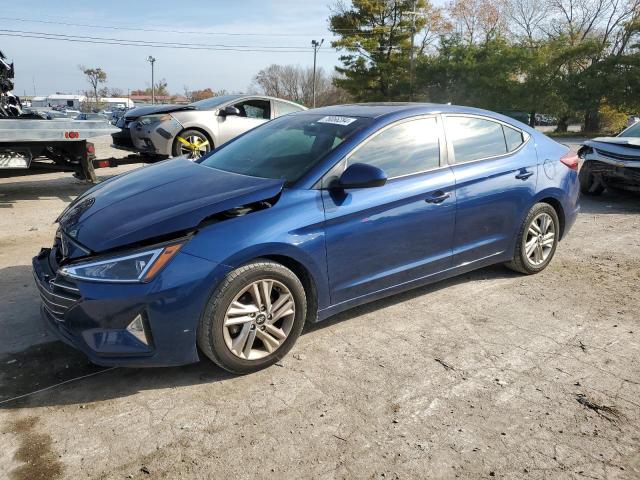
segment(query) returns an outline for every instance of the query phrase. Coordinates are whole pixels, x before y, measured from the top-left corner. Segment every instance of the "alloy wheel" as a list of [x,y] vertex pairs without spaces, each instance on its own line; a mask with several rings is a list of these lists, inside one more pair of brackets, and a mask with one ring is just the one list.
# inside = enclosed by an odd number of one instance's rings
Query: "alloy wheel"
[[554,219],[547,213],[543,212],[535,216],[529,225],[525,242],[525,253],[528,260],[533,266],[538,266],[544,263],[550,255],[556,240],[556,229]]
[[295,302],[289,289],[282,283],[276,280],[268,278],[253,282],[246,286],[236,295],[226,311],[223,326],[223,335],[226,346],[235,356],[247,360],[255,360],[263,358],[274,352],[285,342],[293,326],[295,314]]
[[201,136],[195,135],[190,135],[186,137],[176,137],[180,143],[180,153],[190,159],[198,159],[210,151],[209,143],[207,139]]

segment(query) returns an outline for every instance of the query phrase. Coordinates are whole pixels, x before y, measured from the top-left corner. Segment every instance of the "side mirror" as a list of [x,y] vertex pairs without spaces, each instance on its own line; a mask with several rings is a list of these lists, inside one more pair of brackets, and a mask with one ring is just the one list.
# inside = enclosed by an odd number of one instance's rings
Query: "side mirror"
[[353,189],[379,187],[385,185],[387,181],[387,176],[383,170],[377,167],[371,165],[360,163],[354,163],[347,168],[342,174],[339,179],[336,186],[337,186],[343,189]]
[[240,110],[236,107],[232,105],[228,105],[222,110],[220,112],[221,115],[226,117],[227,116],[239,116],[240,114]]

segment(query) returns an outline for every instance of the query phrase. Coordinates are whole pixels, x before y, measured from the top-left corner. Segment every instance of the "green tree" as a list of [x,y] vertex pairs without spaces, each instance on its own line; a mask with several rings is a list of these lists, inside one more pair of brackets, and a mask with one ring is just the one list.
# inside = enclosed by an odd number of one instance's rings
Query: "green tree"
[[419,49],[424,50],[435,37],[434,32],[445,27],[441,13],[426,0],[353,0],[349,6],[339,1],[333,8],[329,22],[331,31],[341,38],[332,42],[332,46],[342,52],[340,59],[342,66],[335,68],[339,75],[333,82],[345,90],[356,100],[362,101],[404,99],[408,93],[409,75],[409,61],[412,35],[417,32]]
[[518,97],[521,90],[522,79],[519,74],[523,60],[523,50],[513,46],[500,37],[488,40],[480,44],[471,43],[459,34],[448,38],[443,38],[436,54],[421,58],[417,71],[417,85],[430,101],[468,105],[490,109],[511,109],[520,105]]

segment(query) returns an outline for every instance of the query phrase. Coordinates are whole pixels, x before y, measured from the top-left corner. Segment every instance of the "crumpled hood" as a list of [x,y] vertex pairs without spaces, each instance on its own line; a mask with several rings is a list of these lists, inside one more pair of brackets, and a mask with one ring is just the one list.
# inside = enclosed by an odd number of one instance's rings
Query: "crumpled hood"
[[591,144],[604,143],[611,144],[633,148],[640,148],[640,138],[636,137],[619,137],[599,137],[585,142],[585,144],[592,146]]
[[[236,207],[276,197],[283,188],[284,180],[259,178],[221,171],[192,162],[184,158],[176,158],[136,170],[101,183],[76,199],[57,219],[64,234],[95,253],[194,228],[211,215]],[[77,254],[69,254],[71,258],[86,254],[78,250]]]
[[167,104],[163,105],[155,105],[149,106],[137,107],[126,112],[125,117],[127,121],[136,119],[144,115],[148,115],[155,114],[175,112],[176,111],[192,110],[196,109],[192,106],[188,105],[178,105]]

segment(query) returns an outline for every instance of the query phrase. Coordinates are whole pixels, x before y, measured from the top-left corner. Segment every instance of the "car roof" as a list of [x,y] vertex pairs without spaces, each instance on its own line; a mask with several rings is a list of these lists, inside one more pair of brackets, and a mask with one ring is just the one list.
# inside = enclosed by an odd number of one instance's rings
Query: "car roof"
[[[224,105],[224,103],[232,103],[240,99],[252,99],[273,100],[286,103],[300,107],[304,110],[307,110],[307,107],[291,100],[265,95],[259,94],[230,94],[224,96],[228,97],[228,101],[227,101],[219,105]],[[210,97],[202,100],[206,100],[210,98],[216,98],[214,97]],[[188,105],[190,105],[198,102],[193,102]]]
[[408,102],[379,102],[377,103],[366,103],[335,105],[317,108],[309,111],[308,113],[313,113],[331,115],[349,115],[362,117],[375,118],[394,113],[405,112],[412,114],[447,113],[462,113],[495,116],[501,115],[487,110],[470,107],[446,104],[430,103]]
[[523,123],[511,117],[495,112],[478,108],[448,104],[407,102],[379,102],[375,103],[345,104],[322,107],[301,112],[296,112],[294,115],[315,114],[362,117],[376,119],[384,117],[390,117],[395,119],[419,115],[442,113],[486,116],[512,125],[531,134],[537,132]]

